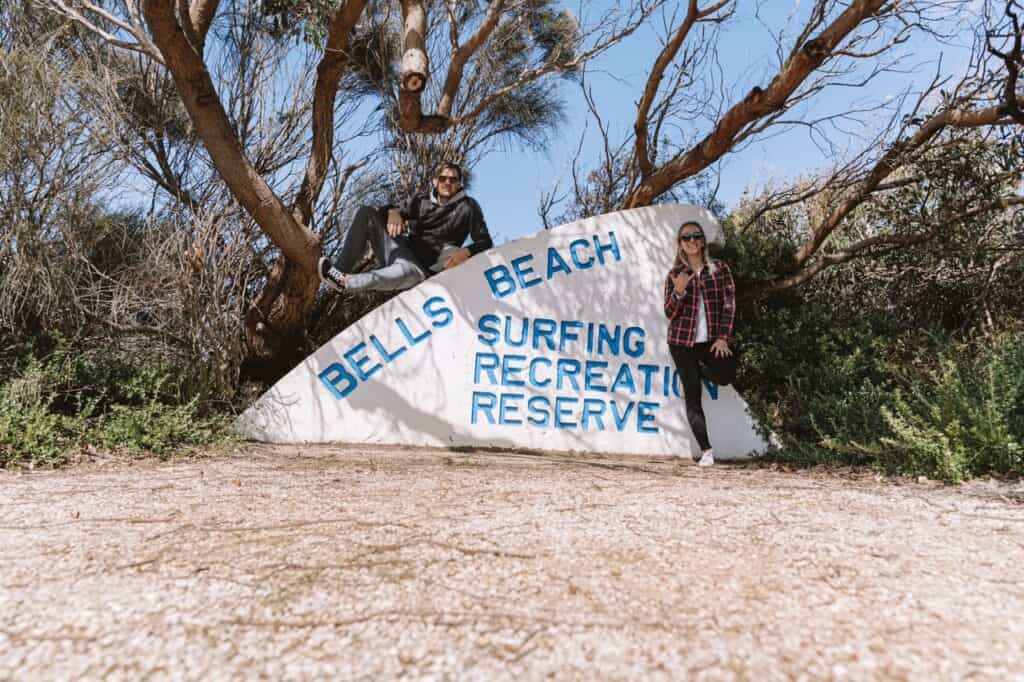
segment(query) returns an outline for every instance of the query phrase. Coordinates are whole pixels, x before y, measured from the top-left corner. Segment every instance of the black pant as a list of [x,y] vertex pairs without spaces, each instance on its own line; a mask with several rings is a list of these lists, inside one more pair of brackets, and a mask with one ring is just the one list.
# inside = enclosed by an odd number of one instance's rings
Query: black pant
[[345,273],[350,273],[364,252],[368,242],[372,246],[377,269],[349,276],[345,287],[350,290],[380,290],[385,291],[405,289],[414,286],[424,279],[424,273],[410,247],[404,237],[391,237],[386,230],[387,210],[362,205],[358,210],[349,229],[344,235],[340,246],[332,260],[335,267]]
[[687,416],[690,427],[702,451],[711,447],[707,432],[706,420],[701,401],[702,389],[701,381],[703,377],[719,385],[728,385],[734,380],[737,368],[735,355],[717,358],[711,351],[711,342],[697,343],[692,347],[670,344],[669,349],[679,374],[682,385]]

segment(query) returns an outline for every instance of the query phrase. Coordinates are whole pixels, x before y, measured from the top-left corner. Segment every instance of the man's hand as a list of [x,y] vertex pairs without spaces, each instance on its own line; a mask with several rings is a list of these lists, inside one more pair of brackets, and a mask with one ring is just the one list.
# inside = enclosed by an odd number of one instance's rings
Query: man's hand
[[397,237],[404,231],[404,222],[398,209],[389,209],[388,213],[387,226],[388,234],[392,237]]
[[729,347],[727,341],[722,338],[718,338],[712,345],[710,349],[713,354],[717,357],[726,357],[734,355]]
[[468,248],[463,247],[452,253],[448,258],[445,264],[445,269],[450,269],[466,261],[471,255],[471,253]]

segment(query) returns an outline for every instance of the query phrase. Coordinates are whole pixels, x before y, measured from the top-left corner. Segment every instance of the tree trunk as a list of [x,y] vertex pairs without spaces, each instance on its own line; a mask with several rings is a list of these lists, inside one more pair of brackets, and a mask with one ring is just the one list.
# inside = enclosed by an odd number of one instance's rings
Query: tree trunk
[[266,284],[246,314],[244,322],[246,357],[242,367],[242,376],[268,383],[275,382],[301,361],[314,349],[310,348],[305,333],[307,320],[314,303],[319,284],[318,276],[281,255],[275,263]]
[[187,38],[176,18],[171,0],[143,0],[143,10],[154,42],[160,51],[196,130],[209,153],[214,165],[236,199],[280,250],[282,254],[272,269],[268,283],[246,315],[245,332],[248,348],[247,373],[266,376],[278,373],[283,367],[293,365],[297,354],[304,352],[304,327],[318,287],[317,264],[321,247],[319,237],[298,220],[255,169],[241,146],[201,56]]

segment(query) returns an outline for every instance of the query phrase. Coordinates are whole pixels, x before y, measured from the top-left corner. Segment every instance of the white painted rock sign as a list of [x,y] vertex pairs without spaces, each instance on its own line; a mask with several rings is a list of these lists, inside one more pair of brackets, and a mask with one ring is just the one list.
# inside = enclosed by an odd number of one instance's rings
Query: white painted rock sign
[[[674,259],[677,227],[686,220],[698,220],[711,241],[722,240],[721,227],[707,210],[692,206],[668,205],[628,210],[574,222],[494,248],[391,299],[336,336],[288,374],[239,418],[238,429],[252,439],[281,443],[330,442],[489,447],[685,456],[698,448],[687,423],[679,380],[666,345],[667,322],[663,310],[663,280]],[[767,448],[740,397],[732,388],[705,383],[703,399],[711,442],[719,459],[744,458]]]

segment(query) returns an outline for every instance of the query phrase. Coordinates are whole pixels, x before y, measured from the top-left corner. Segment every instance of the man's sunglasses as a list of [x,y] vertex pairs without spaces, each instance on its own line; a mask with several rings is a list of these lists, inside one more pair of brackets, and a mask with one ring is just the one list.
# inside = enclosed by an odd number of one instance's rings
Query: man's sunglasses
[[703,241],[705,236],[701,234],[684,234],[679,236],[679,241],[685,241],[687,242],[692,240]]
[[439,175],[437,179],[439,183],[449,182],[452,183],[456,183],[460,182],[461,178],[457,176]]

